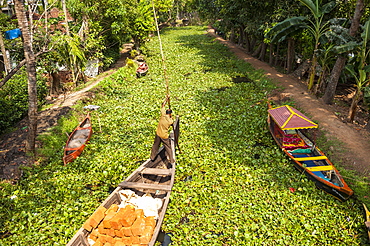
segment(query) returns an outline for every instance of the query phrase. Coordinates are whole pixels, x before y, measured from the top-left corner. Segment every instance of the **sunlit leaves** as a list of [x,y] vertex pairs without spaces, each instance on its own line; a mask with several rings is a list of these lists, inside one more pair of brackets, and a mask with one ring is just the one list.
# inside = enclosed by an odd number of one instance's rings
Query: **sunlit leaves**
[[[315,187],[305,176],[296,171],[274,142],[266,127],[266,93],[274,88],[269,80],[264,77],[263,72],[254,70],[250,65],[239,60],[223,46],[204,34],[204,27],[186,27],[165,30],[162,34],[173,114],[181,116],[181,133],[180,142],[181,154],[177,151],[176,179],[162,229],[170,234],[174,245],[234,245],[361,245],[360,231],[362,226],[361,211],[347,203],[340,203]],[[82,105],[77,105],[75,117],[63,119],[59,124],[61,128],[55,132],[52,142],[59,150],[51,152],[48,163],[25,170],[25,177],[18,186],[1,185],[0,198],[3,205],[0,210],[0,214],[6,218],[1,227],[12,234],[8,237],[0,240],[1,245],[29,245],[36,240],[39,245],[64,245],[88,217],[109,194],[112,189],[148,158],[158,119],[160,105],[164,99],[166,82],[159,52],[158,40],[154,38],[147,48],[150,55],[146,58],[150,69],[147,76],[137,79],[133,70],[123,68],[101,82],[95,93],[96,98],[88,103],[100,106],[99,110],[91,112],[94,133],[80,158],[63,167],[61,151],[66,139],[64,132],[70,132],[83,116]],[[233,77],[249,77],[249,82],[233,83]],[[295,189],[294,193],[290,191],[291,187]],[[11,199],[14,194],[17,198]]]

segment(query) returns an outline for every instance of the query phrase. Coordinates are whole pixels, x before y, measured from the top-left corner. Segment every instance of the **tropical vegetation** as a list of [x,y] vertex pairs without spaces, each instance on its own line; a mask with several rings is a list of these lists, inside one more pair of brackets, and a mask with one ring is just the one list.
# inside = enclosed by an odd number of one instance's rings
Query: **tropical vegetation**
[[[10,15],[0,13],[0,30],[2,34],[11,29],[22,28],[23,38],[7,39],[1,34],[0,43],[4,66],[0,83],[0,133],[4,132],[28,114],[30,120],[28,149],[31,165],[22,168],[22,178],[14,184],[4,181],[0,183],[0,245],[43,245],[64,245],[112,189],[148,157],[161,103],[166,93],[163,65],[164,60],[160,53],[156,25],[161,29],[172,106],[175,113],[181,115],[181,147],[175,184],[163,228],[171,236],[174,245],[253,245],[310,245],[314,244],[361,245],[367,243],[363,223],[361,202],[369,203],[367,184],[364,179],[343,168],[340,162],[335,163],[356,194],[355,199],[343,204],[319,190],[301,174],[297,173],[274,143],[266,128],[266,95],[275,87],[261,72],[239,60],[222,45],[204,34],[206,25],[211,24],[219,35],[243,47],[251,55],[287,73],[293,73],[307,79],[308,90],[329,103],[334,103],[337,83],[350,85],[355,91],[348,118],[352,122],[359,107],[364,111],[368,110],[370,101],[369,71],[369,17],[368,2],[364,0],[335,1],[325,0],[272,0],[262,1],[220,0],[216,1],[202,0],[79,1],[73,0],[29,2],[14,0],[15,6],[0,1],[0,5],[10,7]],[[38,138],[42,145],[35,149],[37,120],[36,115],[46,100],[70,92],[87,81],[85,72],[89,61],[97,61],[99,72],[106,70],[118,59],[123,45],[129,42],[134,46],[133,54],[142,54],[150,66],[150,74],[138,80],[135,75],[135,62],[127,59],[127,65],[105,79],[94,91],[95,97],[80,103],[51,130]],[[101,106],[99,111],[92,112],[95,133],[81,157],[67,166],[62,166],[61,157],[66,138],[65,132],[70,132],[86,112],[82,109],[87,103]],[[331,160],[336,160],[331,151],[333,143],[321,137],[320,142]],[[69,76],[60,80],[62,67]],[[244,83],[236,83],[235,78],[245,78]],[[190,26],[174,27],[182,23],[194,24]],[[156,13],[158,22],[153,21]]]
[[[266,94],[276,87],[264,76],[263,71],[253,69],[250,64],[242,62],[223,45],[205,34],[205,26],[193,27],[166,28],[161,34],[168,73],[172,109],[181,119],[180,153],[177,153],[176,179],[170,202],[162,228],[171,237],[172,245],[308,245],[316,244],[363,245],[367,240],[363,220],[361,201],[368,202],[367,184],[360,178],[336,164],[358,198],[342,203],[316,188],[314,184],[296,170],[273,141],[266,124]],[[147,61],[150,66],[150,74],[139,79],[135,77],[135,66],[126,66],[104,80],[94,89],[95,97],[75,106],[71,114],[61,119],[56,127],[38,138],[43,144],[39,154],[43,157],[37,165],[23,168],[23,178],[15,185],[3,182],[0,186],[1,204],[0,213],[1,245],[65,245],[83,223],[118,184],[148,158],[159,114],[160,105],[166,94],[165,81],[157,37],[147,44]],[[87,104],[98,105],[100,110],[92,112],[94,133],[82,156],[64,167],[61,159],[66,138],[65,132],[70,132],[87,112],[82,108]],[[243,83],[236,83],[235,78],[245,78]],[[324,145],[332,160],[329,145]]]

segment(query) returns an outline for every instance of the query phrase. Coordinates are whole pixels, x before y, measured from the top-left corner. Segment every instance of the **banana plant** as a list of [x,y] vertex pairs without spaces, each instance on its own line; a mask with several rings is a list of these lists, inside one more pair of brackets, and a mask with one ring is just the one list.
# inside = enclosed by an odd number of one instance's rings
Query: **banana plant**
[[[356,114],[359,101],[363,98],[363,93],[370,84],[370,65],[366,65],[366,62],[369,55],[370,50],[367,46],[367,44],[370,39],[370,17],[366,22],[363,27],[363,31],[361,35],[362,39],[362,42],[357,53],[354,57],[358,60],[358,64],[357,70],[354,65],[350,65],[346,66],[346,70],[350,72],[351,75],[355,78],[356,84],[356,89],[349,111],[348,118],[347,116],[348,121],[352,123]],[[343,46],[343,49],[347,47]]]
[[328,31],[330,25],[330,21],[325,21],[324,18],[325,14],[329,13],[333,10],[336,5],[336,1],[332,1],[322,6],[321,5],[321,0],[298,0],[309,9],[312,15],[309,18],[305,16],[298,16],[289,18],[277,24],[268,32],[267,37],[271,39],[272,42],[281,42],[287,37],[296,33],[299,31],[306,30],[311,34],[314,39],[314,50],[312,58],[312,63],[310,71],[308,86],[308,90],[312,89],[314,82],[315,74],[317,63],[317,51],[319,47],[320,43],[320,39],[326,31]]
[[55,42],[55,49],[58,51],[60,64],[64,65],[71,71],[72,75],[72,79],[74,83],[77,83],[78,77],[84,68],[86,63],[86,59],[81,42],[81,38],[76,34],[71,33],[71,36],[66,35],[62,35],[55,37],[54,44]]

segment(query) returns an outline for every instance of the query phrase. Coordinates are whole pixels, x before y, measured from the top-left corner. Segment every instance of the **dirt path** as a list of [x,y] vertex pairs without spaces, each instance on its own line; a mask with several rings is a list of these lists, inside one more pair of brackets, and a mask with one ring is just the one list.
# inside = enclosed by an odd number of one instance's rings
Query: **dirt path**
[[[124,46],[119,59],[112,67],[112,68],[99,75],[95,78],[92,78],[90,84],[81,90],[65,95],[67,96],[62,95],[51,103],[53,105],[46,110],[39,112],[38,119],[38,126],[37,133],[38,135],[49,130],[52,126],[56,125],[58,120],[69,112],[71,108],[79,99],[91,96],[89,91],[105,78],[113,73],[121,67],[123,67],[131,49],[132,45],[129,44]],[[25,146],[27,135],[27,121],[25,118],[15,126],[16,130],[12,132],[5,134],[0,137],[0,180],[7,180],[11,182],[16,182],[22,175],[21,170],[19,167],[27,164],[27,159],[25,153]]]
[[363,129],[360,129],[354,125],[342,122],[335,114],[336,111],[335,106],[326,105],[319,99],[307,93],[306,85],[298,79],[292,76],[280,73],[277,70],[265,63],[248,55],[241,47],[214,34],[213,29],[209,29],[208,33],[214,36],[222,43],[226,45],[241,59],[251,64],[256,69],[260,69],[264,70],[267,77],[271,78],[273,82],[284,88],[279,95],[275,95],[275,101],[285,97],[292,98],[296,103],[298,107],[303,109],[311,118],[319,123],[319,127],[325,131],[328,139],[337,138],[340,142],[344,143],[344,148],[346,149],[346,153],[340,153],[341,159],[343,159],[343,165],[348,169],[353,170],[364,176],[370,177],[370,133]]

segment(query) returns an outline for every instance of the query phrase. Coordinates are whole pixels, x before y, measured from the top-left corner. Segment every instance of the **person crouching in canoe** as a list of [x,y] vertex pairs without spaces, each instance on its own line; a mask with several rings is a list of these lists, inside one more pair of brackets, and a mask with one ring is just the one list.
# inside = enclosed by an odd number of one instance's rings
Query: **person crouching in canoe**
[[161,107],[161,114],[158,125],[156,131],[156,133],[153,145],[151,150],[151,154],[150,158],[153,162],[154,161],[159,150],[159,147],[162,142],[163,145],[166,153],[170,162],[173,163],[175,162],[172,152],[171,146],[171,142],[170,140],[168,131],[170,127],[173,123],[174,121],[172,118],[172,110],[170,109],[165,109],[165,106],[169,100],[169,96],[167,95]]

